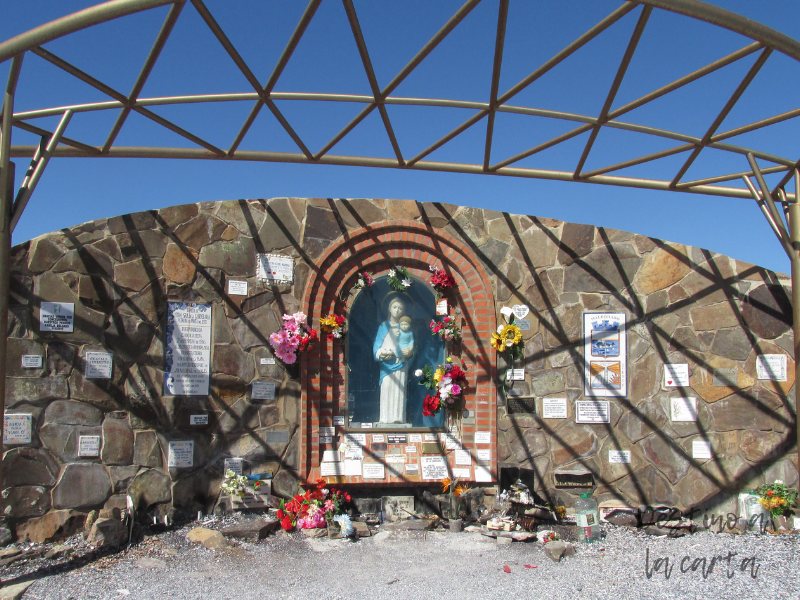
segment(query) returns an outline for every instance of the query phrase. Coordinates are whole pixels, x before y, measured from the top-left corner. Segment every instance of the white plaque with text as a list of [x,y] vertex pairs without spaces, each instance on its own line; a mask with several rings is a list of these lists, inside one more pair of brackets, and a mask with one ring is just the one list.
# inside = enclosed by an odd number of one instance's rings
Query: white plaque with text
[[168,302],[166,337],[164,395],[180,396],[209,395],[210,356],[211,348],[211,304],[203,304],[179,302]]
[[233,471],[237,475],[243,475],[243,458],[224,458],[224,472],[227,472],[229,470]]
[[408,439],[409,443],[422,443],[423,439],[422,434],[409,434],[409,438]]
[[248,296],[248,281],[242,281],[228,280],[228,295],[235,295]]
[[455,465],[472,465],[472,460],[470,452],[466,450],[455,450],[454,454],[455,458]]
[[261,279],[278,283],[292,283],[293,279],[293,273],[294,261],[292,257],[273,254],[257,254],[257,277]]
[[488,482],[492,482],[492,478],[490,469],[486,466],[475,466],[475,481],[479,483]]
[[345,424],[345,420],[344,416],[339,415],[341,416],[333,416],[333,425],[336,426],[344,426]]
[[320,477],[341,476],[345,476],[345,467],[344,463],[340,462],[324,462],[320,464]]
[[491,444],[491,431],[475,431],[475,444]]
[[404,452],[408,454],[409,453],[417,453],[417,446],[415,445],[404,446]]
[[373,434],[372,437],[372,443],[384,443],[386,442],[386,438],[384,434]]
[[45,302],[41,302],[40,307],[40,331],[69,332],[73,332],[74,328],[74,303]]
[[447,464],[443,456],[424,456],[420,458],[422,473],[422,479],[427,480],[442,480],[448,477],[448,473]]
[[549,419],[553,418],[562,419],[567,419],[567,398],[542,398],[542,418]]
[[100,450],[101,440],[100,436],[79,436],[78,451],[78,457],[98,457],[100,454]]
[[274,400],[275,396],[276,386],[275,382],[259,381],[253,381],[251,391],[251,400]]
[[712,459],[712,453],[711,442],[704,441],[700,440],[695,440],[692,444],[692,458],[697,459]]
[[41,368],[43,364],[43,357],[40,355],[23,355],[21,361],[21,368]]
[[168,453],[168,467],[173,468],[184,468],[193,466],[193,455],[194,441],[170,441]]
[[664,383],[665,387],[690,387],[690,382],[689,365],[685,363],[668,363],[664,365]]
[[15,414],[5,414],[4,419],[4,433],[3,440],[4,444],[28,444],[31,442],[32,430],[32,414],[27,414],[17,413]]
[[576,423],[610,423],[610,403],[607,401],[576,401],[575,405]]
[[[368,463],[364,462],[362,467],[363,471],[362,477],[365,479],[385,479],[385,465],[380,463]],[[336,464],[335,462],[330,464]]]
[[697,399],[693,397],[688,398],[671,398],[671,421],[696,422],[697,420]]
[[756,364],[757,376],[759,380],[771,380],[784,382],[788,380],[787,373],[787,356],[784,354],[771,354],[767,355],[760,355],[756,357]]
[[86,352],[85,359],[85,378],[90,379],[110,379],[112,376],[112,354],[104,352]]
[[480,463],[486,463],[491,460],[491,449],[476,449],[476,460]]
[[631,464],[631,451],[621,450],[609,450],[608,459],[609,463],[614,464]]
[[335,427],[331,426],[320,426],[318,430],[319,435],[322,436],[331,436],[335,435]]
[[208,414],[199,414],[197,415],[190,415],[190,425],[209,425],[209,418]]
[[275,358],[269,357],[267,358],[261,358],[260,361],[260,365],[275,365],[276,363]]
[[344,466],[344,476],[361,476],[362,472],[362,461],[359,459],[350,459],[346,458],[343,462]]

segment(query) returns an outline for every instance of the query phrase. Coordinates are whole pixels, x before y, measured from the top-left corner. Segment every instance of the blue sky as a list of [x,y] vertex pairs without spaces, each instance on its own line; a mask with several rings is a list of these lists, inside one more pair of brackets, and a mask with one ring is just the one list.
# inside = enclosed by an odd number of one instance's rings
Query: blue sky
[[[398,198],[481,207],[621,229],[709,249],[786,273],[790,263],[753,201],[533,179],[316,165],[170,160],[56,158],[51,161],[14,235],[15,243],[61,228],[102,217],[196,201],[288,196]],[[661,11],[654,11],[613,107],[619,106],[748,44],[746,38]],[[485,101],[491,77],[498,0],[484,0],[393,94]],[[505,91],[622,3],[608,0],[511,1],[500,93]],[[140,97],[253,91],[201,21],[195,9],[188,3]],[[324,0],[274,91],[370,93],[340,0]],[[597,115],[639,13],[638,8],[556,69],[514,98],[510,104]],[[127,95],[168,10],[163,8],[121,19],[50,43],[44,47]],[[446,1],[382,2],[354,0],[379,84],[384,87],[462,3]],[[260,81],[265,82],[305,6],[305,2],[207,0],[206,4]],[[751,56],[680,92],[628,113],[622,120],[702,135],[755,58]],[[800,66],[786,57],[773,55],[719,131],[798,107]],[[69,78],[30,53],[26,58],[16,97],[16,111],[108,99],[103,94]],[[253,106],[249,102],[153,108],[154,112],[226,149]],[[403,155],[411,157],[472,115],[469,110],[390,106],[389,111]],[[357,104],[282,101],[277,104],[312,152],[317,151],[362,108]],[[504,159],[571,129],[574,125],[548,119],[498,115],[492,162]],[[95,2],[35,2],[6,2],[0,28],[0,41]],[[719,0],[713,3],[761,22],[796,39],[800,37],[800,5],[795,1]],[[587,163],[586,171],[632,158],[633,145],[654,153],[676,144],[627,132],[602,130]],[[377,110],[330,152],[368,156],[393,156]],[[192,147],[191,143],[134,114],[122,130],[115,144]],[[773,131],[755,132],[730,141],[790,157],[800,155],[796,118]],[[264,109],[240,148],[297,152],[297,147]],[[483,121],[429,156],[432,161],[473,162],[483,151],[485,128]],[[74,116],[66,136],[101,146],[118,111]],[[521,161],[519,165],[549,169],[574,168],[585,142],[585,134],[566,144]],[[719,163],[728,173],[747,170],[745,159],[706,149],[685,177],[694,180]],[[680,156],[629,169],[632,176],[670,178],[683,162]],[[35,144],[39,139],[15,129],[14,144]],[[44,118],[37,124],[52,131],[58,118]],[[28,161],[17,158],[17,184]],[[5,82],[9,63],[0,64],[0,81]]]

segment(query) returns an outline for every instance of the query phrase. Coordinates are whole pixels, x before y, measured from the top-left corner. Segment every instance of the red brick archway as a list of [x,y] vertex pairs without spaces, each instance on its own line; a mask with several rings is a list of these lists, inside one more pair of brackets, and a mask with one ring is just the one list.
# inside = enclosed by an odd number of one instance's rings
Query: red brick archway
[[[380,277],[395,265],[405,266],[418,280],[427,281],[430,276],[429,265],[436,265],[448,271],[457,280],[456,292],[449,295],[450,301],[461,310],[461,357],[469,366],[469,388],[465,397],[465,407],[475,419],[466,419],[462,427],[463,449],[470,451],[474,467],[477,449],[490,450],[491,458],[487,466],[495,480],[497,466],[495,359],[489,340],[496,318],[494,299],[488,274],[475,255],[462,243],[445,233],[418,223],[385,221],[351,233],[328,248],[320,257],[306,287],[302,307],[315,327],[321,317],[331,313],[346,315],[354,297],[348,294],[360,271],[368,270]],[[320,444],[319,427],[334,427],[334,415],[344,415],[346,404],[346,367],[344,363],[344,342],[322,338],[315,349],[303,357],[300,431],[300,483],[314,482],[319,475],[322,451],[336,448],[344,427],[337,427],[333,444]],[[414,485],[417,479],[389,476],[379,482],[353,477],[337,477],[335,482],[383,486]],[[475,431],[490,432],[491,443],[475,444]],[[453,455],[449,452],[448,463],[454,467]]]

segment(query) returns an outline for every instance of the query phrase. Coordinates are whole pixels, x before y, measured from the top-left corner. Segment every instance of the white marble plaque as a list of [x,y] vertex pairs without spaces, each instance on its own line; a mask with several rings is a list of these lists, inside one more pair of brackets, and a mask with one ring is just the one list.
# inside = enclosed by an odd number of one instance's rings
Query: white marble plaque
[[27,444],[31,443],[32,429],[32,414],[15,413],[17,414],[4,414],[4,433],[3,440],[4,444]]
[[365,446],[367,442],[366,439],[366,434],[349,433],[345,435],[345,442],[351,445]]
[[617,450],[609,450],[608,457],[609,463],[614,464],[627,464],[631,463],[631,451]]
[[194,441],[170,441],[168,453],[168,467],[173,468],[184,468],[193,466],[193,457]]
[[228,280],[228,294],[233,295],[248,296],[248,281],[242,281]]
[[101,443],[99,435],[94,436],[79,436],[78,445],[78,457],[98,457],[100,454],[100,447]]
[[448,476],[448,472],[446,460],[443,456],[423,456],[420,458],[422,473],[422,479],[427,480],[442,480]]
[[331,426],[320,426],[318,432],[320,436],[331,436],[335,435],[335,427]]
[[407,458],[403,455],[387,455],[385,458],[385,462],[388,464],[404,464]]
[[524,368],[519,369],[515,368],[516,369],[508,369],[506,377],[507,381],[525,381],[525,372]]
[[610,403],[607,401],[576,401],[575,405],[576,423],[610,423]]
[[443,299],[436,303],[436,315],[448,315],[448,303],[446,299]]
[[771,380],[784,382],[788,380],[787,373],[787,356],[784,354],[771,354],[767,355],[760,355],[756,357],[756,364],[757,376],[759,380]]
[[690,387],[690,382],[689,365],[685,363],[668,363],[664,365],[664,383],[665,387]]
[[344,426],[345,424],[345,417],[340,415],[341,416],[333,416],[333,425],[336,426]]
[[209,421],[209,417],[208,414],[199,414],[197,415],[190,415],[190,425],[208,425]]
[[688,398],[671,398],[671,420],[674,422],[697,422],[697,399],[693,397]]
[[436,434],[424,434],[424,441],[427,442],[434,442],[438,441],[438,439]]
[[456,435],[450,434],[442,434],[442,440],[445,444],[445,448],[449,450],[460,449],[462,446],[461,441]]
[[414,453],[414,455],[417,451],[417,446],[413,445],[409,445],[404,447],[404,452],[408,454],[410,453]]
[[372,437],[372,443],[384,443],[386,442],[386,438],[384,434],[373,434]]
[[409,443],[422,443],[423,439],[423,438],[422,434],[409,434],[409,438],[408,439]]
[[472,465],[472,458],[470,452],[467,450],[455,450],[454,454],[455,460],[455,465]]
[[542,418],[549,419],[553,418],[560,419],[567,419],[567,398],[543,398],[542,403]]
[[74,303],[45,302],[41,302],[40,307],[40,331],[69,332],[74,332]]
[[475,444],[491,444],[491,431],[476,431],[475,434]]
[[257,277],[261,279],[278,283],[293,283],[293,273],[294,261],[291,257],[274,254],[257,254]]
[[334,439],[333,436],[320,436],[319,439],[319,443],[322,444],[332,444]]
[[419,465],[415,463],[406,463],[405,466],[405,473],[408,475],[419,475]]
[[517,320],[518,319],[523,319],[529,314],[530,310],[527,305],[515,305],[511,308]]
[[361,476],[362,472],[362,461],[358,459],[347,459],[347,458],[343,461],[344,467],[344,476]]
[[21,368],[41,368],[43,364],[43,357],[40,355],[22,355],[21,364]]
[[340,462],[323,462],[320,466],[320,477],[345,476],[345,465]]
[[491,460],[491,449],[476,449],[476,459],[479,463],[483,463]]
[[340,453],[335,450],[325,450],[323,453],[322,462],[340,462]]
[[263,365],[273,365],[277,364],[275,358],[269,357],[267,358],[261,358],[260,360],[260,364]]
[[373,428],[373,423],[369,422],[370,423],[364,422],[363,423],[362,421],[361,426],[362,429]]
[[168,302],[164,386],[164,394],[171,396],[209,395],[209,383],[212,321],[210,304],[203,304],[176,302]]
[[700,440],[695,440],[692,444],[692,458],[697,459],[712,459],[712,453],[711,442],[704,441]]
[[385,479],[385,465],[381,463],[368,463],[364,462],[362,466],[362,477],[365,479]]
[[243,475],[243,459],[237,457],[235,458],[224,458],[224,472],[227,472],[229,470],[233,471],[237,475]]
[[468,467],[453,467],[452,471],[453,480],[457,478],[460,480],[465,481],[471,480],[472,476],[472,470]]
[[475,474],[475,481],[480,483],[487,482],[492,482],[492,478],[490,469],[485,466],[474,466]]
[[584,313],[583,318],[585,385],[585,396],[596,397],[627,397],[627,354],[626,331],[626,314],[621,312],[603,312],[601,313]]
[[276,385],[275,382],[267,381],[253,381],[251,388],[251,400],[275,400]]
[[85,378],[90,379],[110,379],[112,376],[112,354],[104,352],[86,352],[85,359]]

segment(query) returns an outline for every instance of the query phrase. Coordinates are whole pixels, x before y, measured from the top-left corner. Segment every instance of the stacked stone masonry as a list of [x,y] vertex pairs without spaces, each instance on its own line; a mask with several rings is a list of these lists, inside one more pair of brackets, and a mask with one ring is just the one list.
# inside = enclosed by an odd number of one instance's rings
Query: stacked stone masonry
[[[124,506],[129,493],[140,509],[155,514],[209,509],[218,495],[224,457],[245,458],[253,472],[273,471],[273,492],[287,496],[317,475],[322,447],[315,430],[342,405],[341,349],[324,342],[304,359],[299,377],[260,359],[273,357],[267,338],[278,329],[282,314],[306,310],[316,328],[320,316],[343,308],[355,273],[367,264],[380,276],[394,262],[407,265],[423,281],[425,264],[438,257],[451,268],[460,286],[453,299],[464,310],[465,344],[475,368],[468,401],[478,413],[478,423],[465,421],[465,440],[478,429],[492,429],[492,477],[505,465],[535,470],[538,490],[554,502],[571,505],[575,494],[555,487],[555,470],[579,468],[592,472],[598,500],[622,499],[634,504],[670,504],[684,508],[725,505],[737,492],[777,478],[797,486],[793,357],[788,277],[714,253],[625,232],[482,209],[410,201],[277,198],[189,204],[95,221],[40,237],[13,248],[8,339],[6,414],[32,414],[32,443],[4,446],[3,514],[13,525],[50,515]],[[628,395],[610,399],[610,424],[575,424],[574,401],[584,399],[582,314],[595,311],[625,312],[628,325]],[[163,396],[167,302],[196,302],[213,304],[210,396]],[[502,306],[529,305],[530,330],[523,331],[525,380],[514,382],[512,393],[536,401],[536,414],[507,414],[500,378],[508,365],[487,345]],[[295,261],[293,285],[269,285],[255,276],[258,253],[290,255]],[[42,301],[75,303],[74,333],[40,332],[39,314]],[[756,355],[787,354],[788,382],[757,379]],[[85,354],[99,351],[113,354],[111,379],[85,379]],[[664,387],[664,363],[689,363],[691,391]],[[193,467],[168,468],[169,441],[194,440]],[[670,399],[689,395],[697,398],[698,422],[672,422]],[[542,399],[567,397],[567,419],[541,419]],[[78,457],[79,436],[101,436],[103,446],[98,457]],[[250,400],[252,381],[275,382],[275,400]],[[692,459],[692,443],[698,439],[712,442],[714,459]],[[227,280],[248,280],[248,296],[227,295]],[[609,450],[630,450],[631,464],[609,464]],[[42,355],[42,367],[22,368],[22,355]],[[189,425],[193,414],[209,414],[207,425]]]

